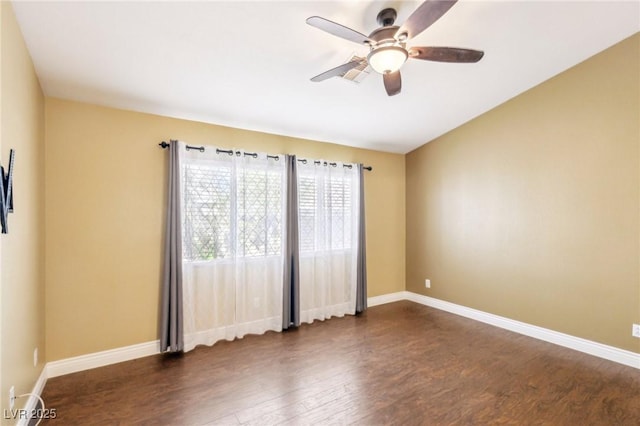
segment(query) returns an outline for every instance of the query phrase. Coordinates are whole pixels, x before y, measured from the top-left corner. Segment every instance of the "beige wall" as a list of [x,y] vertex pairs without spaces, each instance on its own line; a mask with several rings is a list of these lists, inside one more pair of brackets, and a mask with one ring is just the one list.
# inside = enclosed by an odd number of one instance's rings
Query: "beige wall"
[[[413,291],[510,318],[640,353],[640,340],[631,336],[632,323],[640,323],[640,166],[639,146],[640,142],[640,35],[636,35],[407,155],[407,289]],[[424,288],[424,278],[431,278],[432,289]]]
[[48,361],[155,340],[157,329],[167,153],[156,145],[161,141],[176,138],[195,145],[206,144],[278,153],[295,153],[305,157],[360,162],[373,166],[374,171],[366,174],[367,243],[368,257],[369,297],[404,290],[405,161],[403,156],[199,123],[46,98],[46,230],[47,277],[46,330]]
[[[42,370],[45,358],[44,291],[44,99],[10,3],[1,1],[0,55],[1,59],[0,83],[0,155],[2,166],[8,166],[9,150],[15,149],[14,194],[15,212],[8,215],[9,234],[0,235],[1,249],[0,266],[1,352],[0,373],[1,381],[0,414],[8,405],[9,387],[15,386],[16,394],[30,392]],[[32,365],[34,348],[39,348],[39,362],[37,366]],[[16,408],[21,407],[26,398],[16,401]]]

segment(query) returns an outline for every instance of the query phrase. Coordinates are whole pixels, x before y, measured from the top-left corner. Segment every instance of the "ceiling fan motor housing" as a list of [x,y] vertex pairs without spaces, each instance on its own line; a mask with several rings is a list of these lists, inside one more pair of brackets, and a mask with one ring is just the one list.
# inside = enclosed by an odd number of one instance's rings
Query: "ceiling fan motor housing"
[[384,26],[375,30],[369,35],[369,39],[370,39],[376,42],[376,45],[379,45],[383,43],[393,43],[397,41],[394,36],[399,28],[398,26]]
[[[370,52],[366,59],[375,71],[381,74],[385,74],[396,71],[405,62],[408,57],[408,53],[406,49],[406,43],[395,38],[395,36],[399,28],[398,26],[389,25],[383,26],[375,30],[369,35],[369,39],[375,41],[370,46]],[[380,17],[384,11],[384,9],[378,16]]]

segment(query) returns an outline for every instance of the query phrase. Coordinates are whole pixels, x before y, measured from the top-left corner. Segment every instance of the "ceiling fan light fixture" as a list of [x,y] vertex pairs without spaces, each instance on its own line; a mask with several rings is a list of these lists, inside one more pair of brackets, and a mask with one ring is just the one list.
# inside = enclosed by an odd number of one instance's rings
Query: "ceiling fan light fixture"
[[392,73],[399,70],[408,57],[407,50],[399,46],[393,45],[391,46],[385,46],[377,48],[371,51],[367,57],[367,60],[370,66],[378,73],[383,74]]

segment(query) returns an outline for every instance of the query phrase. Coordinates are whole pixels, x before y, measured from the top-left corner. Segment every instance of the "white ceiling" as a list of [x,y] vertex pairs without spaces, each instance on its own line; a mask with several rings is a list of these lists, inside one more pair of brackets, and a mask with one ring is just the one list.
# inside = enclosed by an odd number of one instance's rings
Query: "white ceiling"
[[421,2],[407,1],[279,1],[139,2],[14,2],[14,8],[45,95],[114,107],[390,152],[406,153],[614,44],[640,30],[640,3],[636,1],[460,1],[442,18],[408,44],[416,46],[451,46],[485,50],[485,56],[478,64],[451,64],[411,60],[402,67],[403,92],[395,97],[386,96],[381,77],[373,72],[359,85],[336,77],[321,83],[310,83],[309,78],[345,62],[354,52],[365,56],[368,49],[306,25],[305,18],[316,14],[367,34],[377,28],[376,15],[383,7],[397,8],[400,25]]

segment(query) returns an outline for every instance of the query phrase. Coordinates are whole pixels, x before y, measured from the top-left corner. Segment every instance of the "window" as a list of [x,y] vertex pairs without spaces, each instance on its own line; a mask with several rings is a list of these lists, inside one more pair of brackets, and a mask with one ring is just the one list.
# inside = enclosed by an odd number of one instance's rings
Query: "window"
[[229,257],[231,252],[231,168],[209,165],[186,164],[183,169],[184,191],[183,198],[184,202],[183,213],[183,258],[188,261],[207,260]]
[[282,213],[283,195],[282,190],[283,174],[280,170],[276,171],[245,169],[238,172],[237,179],[237,210],[236,214],[238,230],[237,235],[239,239],[237,247],[239,251],[238,256],[267,256],[280,255],[282,248]]
[[321,175],[307,172],[307,169],[301,168],[298,179],[299,219],[299,245],[301,254],[320,251],[330,251],[350,249],[352,244],[351,228],[353,219],[352,214],[352,177],[348,175],[329,176],[325,172]]
[[184,192],[183,197],[183,257],[185,261],[207,261],[237,257],[280,256],[282,248],[282,234],[283,168],[253,167],[249,164],[244,167],[233,167],[229,162],[219,161],[186,164],[183,168]]

